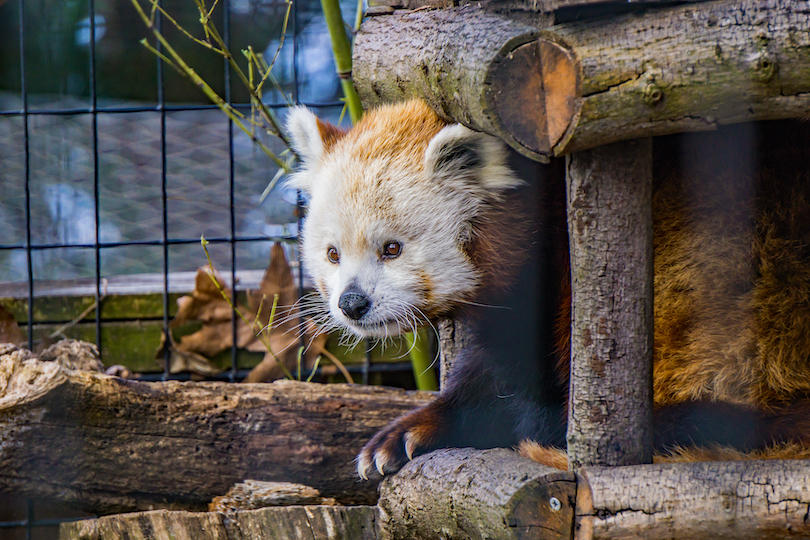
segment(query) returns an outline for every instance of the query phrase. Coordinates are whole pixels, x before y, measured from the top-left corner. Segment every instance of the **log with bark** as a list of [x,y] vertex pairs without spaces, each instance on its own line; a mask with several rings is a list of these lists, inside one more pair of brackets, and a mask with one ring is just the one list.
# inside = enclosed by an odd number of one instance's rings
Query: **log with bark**
[[410,462],[396,475],[383,481],[380,492],[381,526],[387,537],[394,539],[430,538],[511,539],[530,538],[571,539],[576,495],[575,473],[549,468],[522,457],[507,449],[478,450],[466,449],[448,449],[434,452]]
[[432,394],[354,385],[322,385],[280,380],[271,384],[247,384],[175,382],[143,383],[95,373],[66,369],[53,362],[42,362],[23,349],[0,355],[0,491],[69,503],[96,514],[157,508],[203,510],[214,496],[224,495],[231,486],[246,479],[295,482],[311,486],[343,503],[369,504],[376,500],[376,483],[357,481],[353,459],[364,443],[381,427],[399,415],[432,399]]
[[807,518],[810,505],[810,462],[802,460],[772,460],[762,461],[713,462],[602,468],[582,468],[578,480],[575,540],[641,538],[650,540],[676,538],[680,540],[728,540],[806,538],[810,535],[810,523]]
[[439,115],[501,138],[521,153],[538,160],[619,141],[677,132],[714,129],[717,125],[746,121],[802,117],[810,113],[810,16],[807,2],[790,0],[719,0],[571,23],[553,25],[521,16],[494,12],[473,5],[432,11],[402,12],[370,18],[363,25],[354,45],[354,75],[358,90],[366,106],[422,96]]
[[[546,13],[568,8],[573,9],[585,8],[593,6],[599,8],[605,5],[607,0],[497,0],[497,7],[500,11],[507,10],[519,10]],[[369,5],[376,7],[382,6],[397,9],[416,9],[430,7],[436,8],[449,7],[460,2],[451,0],[370,0]],[[636,3],[652,4],[659,3],[673,3],[672,0],[628,0],[618,5],[619,8]],[[678,0],[682,3],[706,1],[704,0]],[[617,7],[615,3],[610,6],[614,11]],[[371,13],[381,13],[384,11],[380,10]]]
[[438,451],[410,462],[395,476],[382,482],[379,502],[382,528],[391,539],[524,538],[548,539],[573,537],[577,540],[632,538],[649,540],[662,539],[774,539],[808,537],[810,530],[806,517],[810,499],[810,461],[791,460],[687,463],[617,467],[585,467],[577,474],[544,467],[503,449],[482,451],[457,449]]

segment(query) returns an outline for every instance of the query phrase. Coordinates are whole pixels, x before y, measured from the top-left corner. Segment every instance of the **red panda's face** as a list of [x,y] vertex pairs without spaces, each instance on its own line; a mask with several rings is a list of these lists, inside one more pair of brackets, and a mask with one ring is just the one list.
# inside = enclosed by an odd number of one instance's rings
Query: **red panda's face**
[[520,183],[503,164],[504,149],[494,139],[457,125],[447,126],[420,102],[414,102],[372,111],[353,131],[332,137],[337,132],[319,123],[308,110],[295,109],[289,122],[294,146],[303,159],[303,168],[292,177],[291,184],[307,192],[310,201],[302,235],[302,253],[306,270],[312,277],[330,316],[325,324],[349,330],[357,336],[383,338],[405,332],[454,308],[459,303],[470,299],[481,279],[468,253],[473,228],[472,224],[483,205],[499,197],[502,191]]

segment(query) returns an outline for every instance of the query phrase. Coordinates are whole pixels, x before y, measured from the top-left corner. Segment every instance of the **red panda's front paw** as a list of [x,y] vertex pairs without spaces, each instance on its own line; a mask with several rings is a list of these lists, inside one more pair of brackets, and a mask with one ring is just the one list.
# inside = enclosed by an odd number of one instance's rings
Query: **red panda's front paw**
[[435,407],[428,406],[405,415],[379,432],[366,444],[357,458],[357,472],[361,478],[366,479],[376,471],[383,475],[396,472],[409,460],[418,455],[439,448],[442,430],[441,416]]

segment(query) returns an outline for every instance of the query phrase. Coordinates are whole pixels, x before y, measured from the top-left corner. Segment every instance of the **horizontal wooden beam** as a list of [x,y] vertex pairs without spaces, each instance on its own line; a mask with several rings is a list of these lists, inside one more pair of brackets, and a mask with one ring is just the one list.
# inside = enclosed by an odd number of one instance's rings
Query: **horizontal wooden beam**
[[715,129],[718,125],[746,121],[801,117],[810,114],[810,15],[807,1],[781,0],[721,0],[550,26],[521,17],[491,12],[476,6],[404,13],[400,11],[366,20],[355,41],[354,76],[358,90],[366,105],[423,97],[441,116],[502,138],[522,154],[539,160],[613,142],[677,132]]
[[352,460],[374,432],[400,415],[432,399],[432,394],[365,386],[310,384],[284,380],[269,384],[193,383],[176,382],[144,383],[89,372],[66,370],[54,363],[37,360],[24,350],[0,355],[0,491],[72,504],[95,514],[158,508],[204,510],[213,497],[225,494],[231,486],[246,479],[295,482],[317,488],[322,495],[346,503],[373,503],[376,499],[376,483],[358,481]]
[[578,481],[575,540],[643,538],[649,540],[675,538],[682,540],[738,540],[804,538],[810,534],[807,512],[810,505],[810,462],[802,460],[766,460],[758,461],[711,462],[623,467],[586,467],[581,470]]
[[[658,5],[707,1],[705,0],[494,0],[489,3],[497,9],[517,9],[542,13],[554,12],[560,9],[571,8],[580,8],[597,6],[609,8],[616,5],[621,9],[626,10],[628,5],[641,8]],[[449,7],[460,2],[451,0],[370,0],[368,5],[373,8],[381,6],[387,6],[400,9],[415,9],[427,7]]]

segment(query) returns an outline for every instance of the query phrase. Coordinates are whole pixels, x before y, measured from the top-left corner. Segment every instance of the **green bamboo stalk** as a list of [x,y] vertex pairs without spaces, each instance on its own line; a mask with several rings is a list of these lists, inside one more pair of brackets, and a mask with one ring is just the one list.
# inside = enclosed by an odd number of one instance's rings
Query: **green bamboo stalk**
[[420,390],[425,390],[434,391],[439,390],[435,372],[432,368],[434,358],[430,353],[429,342],[425,328],[421,328],[416,332],[407,332],[404,336],[410,348],[410,356],[417,387]]
[[336,67],[353,125],[357,123],[363,114],[363,108],[352,81],[352,67],[351,44],[348,38],[341,12],[339,0],[321,0],[322,8],[330,35]]

